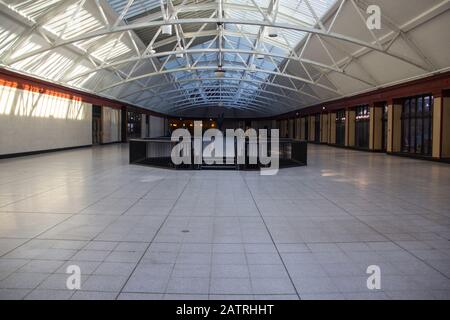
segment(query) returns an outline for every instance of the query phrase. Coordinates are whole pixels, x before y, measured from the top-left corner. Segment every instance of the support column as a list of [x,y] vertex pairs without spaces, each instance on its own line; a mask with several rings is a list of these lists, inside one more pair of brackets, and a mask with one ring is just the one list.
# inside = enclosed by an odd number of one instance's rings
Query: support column
[[128,142],[128,116],[127,107],[125,106],[124,105],[121,109],[121,126],[120,124],[121,130],[121,142],[125,142],[124,143]]
[[345,146],[348,147],[354,147],[355,145],[355,130],[356,114],[355,110],[347,109],[346,112],[346,116],[345,137]]
[[433,113],[433,126],[432,133],[433,139],[432,146],[433,144],[432,151],[432,157],[436,159],[440,159],[442,155],[442,137],[443,129],[442,125],[443,119],[443,98],[441,93],[437,94],[434,94]]
[[147,121],[146,123],[147,116],[146,114],[142,114],[141,117],[141,138],[146,138],[147,132]]
[[401,152],[401,120],[402,106],[400,103],[392,101],[388,101],[388,122],[387,145],[387,152],[392,153]]
[[296,134],[295,138],[298,140],[301,140],[301,135],[302,129],[301,122],[301,118],[297,118],[295,119],[296,123]]
[[329,144],[336,144],[336,113],[330,113],[329,116]]
[[443,97],[442,112],[443,116],[442,117],[442,152],[441,157],[445,159],[450,159],[450,97]]
[[379,151],[382,149],[382,124],[383,108],[374,104],[370,106],[370,130],[369,149]]
[[300,120],[300,139],[302,140],[306,140],[305,133],[306,122],[306,118],[304,117],[303,116]]
[[321,114],[321,119],[320,123],[321,127],[321,143],[328,143],[328,130],[329,132],[328,125],[328,114]]
[[308,117],[309,123],[309,140],[310,142],[314,142],[315,140],[315,116],[310,116]]
[[295,138],[294,125],[294,119],[289,119],[288,122],[288,135],[290,139],[294,139]]

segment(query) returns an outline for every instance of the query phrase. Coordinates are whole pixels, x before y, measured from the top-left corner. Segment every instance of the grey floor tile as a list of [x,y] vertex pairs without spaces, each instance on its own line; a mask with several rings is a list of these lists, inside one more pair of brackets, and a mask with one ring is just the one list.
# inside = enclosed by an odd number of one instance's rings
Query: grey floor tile
[[25,297],[25,300],[68,300],[72,296],[74,292],[70,290],[57,290],[39,289],[35,289],[29,294]]
[[250,279],[236,278],[211,278],[210,293],[213,294],[253,294],[251,286]]
[[[309,146],[310,160],[308,167],[282,169],[276,177],[262,177],[256,172],[223,172],[211,171],[179,172],[128,165],[126,160],[128,149],[122,146],[107,146],[97,148],[50,154],[27,161],[0,161],[0,178],[7,177],[9,182],[0,186],[0,299],[49,299],[58,298],[89,299],[173,299],[198,298],[243,300],[250,299],[296,299],[298,290],[301,299],[450,299],[450,227],[448,220],[450,170],[447,166],[318,146]],[[82,291],[66,292],[66,267],[77,264],[81,268]],[[382,273],[382,291],[368,291],[365,285],[367,279],[366,268],[372,264],[380,266]],[[29,173],[46,172],[46,178]],[[105,169],[99,174],[98,165]]]

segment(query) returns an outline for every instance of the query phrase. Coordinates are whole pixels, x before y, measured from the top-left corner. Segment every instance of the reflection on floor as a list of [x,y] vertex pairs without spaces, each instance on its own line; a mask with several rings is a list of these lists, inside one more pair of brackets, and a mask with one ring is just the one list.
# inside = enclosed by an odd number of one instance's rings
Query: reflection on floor
[[[0,298],[27,299],[197,299],[401,299],[450,298],[450,165],[310,145],[309,166],[282,170],[277,176],[264,177],[255,172],[213,171],[185,172],[127,165],[127,146],[114,145],[0,161]],[[70,265],[81,266],[81,291],[71,291],[66,288],[66,268]],[[366,269],[370,264],[381,267],[381,290],[368,291]]]

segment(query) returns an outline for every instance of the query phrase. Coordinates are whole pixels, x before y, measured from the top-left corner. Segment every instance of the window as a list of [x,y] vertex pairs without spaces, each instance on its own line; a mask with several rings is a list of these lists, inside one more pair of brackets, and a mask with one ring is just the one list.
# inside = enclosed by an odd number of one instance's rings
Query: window
[[432,122],[433,116],[432,112],[433,106],[433,97],[430,95],[417,97],[407,98],[403,103],[401,120],[402,124],[402,152],[412,154],[427,156],[431,156],[432,152]]
[[142,115],[138,113],[132,112],[128,112],[128,137],[131,138],[140,138],[141,136],[141,125]]
[[341,110],[337,112],[336,117],[336,144],[342,146],[346,145],[345,144],[345,127],[346,115],[345,110]]
[[356,108],[356,113],[355,136],[355,144],[357,148],[368,149],[369,147],[369,140],[370,132],[369,134],[370,126],[370,109],[368,105],[363,105],[365,106],[360,106]]

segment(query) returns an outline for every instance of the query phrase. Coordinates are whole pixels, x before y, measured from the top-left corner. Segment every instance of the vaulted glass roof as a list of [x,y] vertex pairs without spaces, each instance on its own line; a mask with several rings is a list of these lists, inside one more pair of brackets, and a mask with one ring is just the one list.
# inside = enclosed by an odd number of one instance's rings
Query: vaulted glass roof
[[[439,69],[410,38],[404,20],[407,15],[411,21],[422,13],[404,10],[393,17],[387,17],[383,30],[369,30],[366,23],[369,5],[376,0],[361,1],[347,0],[32,0],[2,0],[0,4],[0,58],[1,66],[152,110],[175,115],[206,108],[233,111],[235,115],[267,116],[277,114],[378,87],[384,83]],[[404,68],[397,77],[393,76],[384,78],[368,65],[370,54]],[[445,4],[434,4],[421,8],[439,12]],[[406,50],[400,41],[406,37]]]

